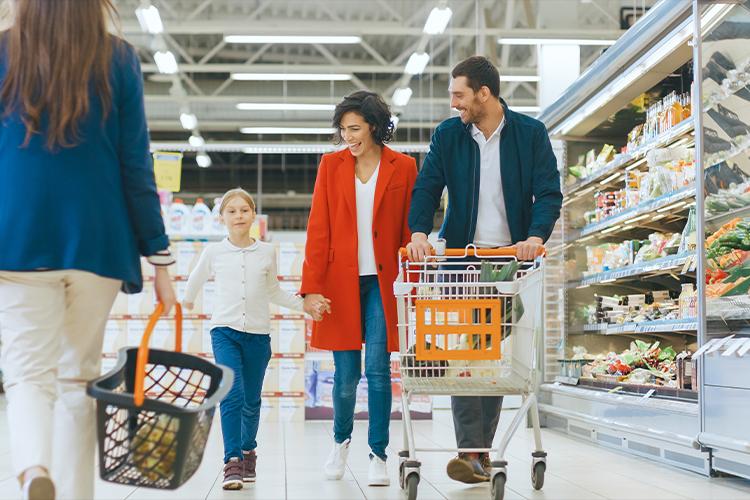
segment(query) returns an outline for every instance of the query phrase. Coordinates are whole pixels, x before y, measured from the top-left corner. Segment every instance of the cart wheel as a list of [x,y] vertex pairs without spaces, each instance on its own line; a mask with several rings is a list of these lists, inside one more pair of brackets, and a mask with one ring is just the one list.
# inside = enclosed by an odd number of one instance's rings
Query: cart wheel
[[546,465],[544,462],[538,462],[533,466],[532,473],[532,485],[535,490],[541,490],[544,484],[544,480]]
[[399,485],[402,490],[405,489],[404,472],[404,470],[405,462],[400,462],[399,465]]
[[501,473],[497,473],[492,481],[492,486],[491,490],[492,500],[503,500],[504,496],[504,492],[506,480],[506,476]]
[[417,493],[418,485],[420,480],[420,476],[415,473],[411,473],[406,480],[406,485],[407,496],[408,500],[417,500]]

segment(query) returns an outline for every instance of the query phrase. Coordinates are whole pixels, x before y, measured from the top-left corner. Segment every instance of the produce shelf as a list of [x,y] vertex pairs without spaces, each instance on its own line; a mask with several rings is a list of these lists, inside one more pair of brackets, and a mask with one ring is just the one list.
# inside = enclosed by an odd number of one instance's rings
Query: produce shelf
[[631,152],[617,155],[613,160],[591,175],[586,177],[567,187],[563,192],[566,197],[577,194],[575,192],[595,182],[599,181],[619,170],[645,157],[650,150],[670,145],[693,131],[694,125],[692,118],[688,118],[660,135]]
[[575,331],[569,333],[571,334],[589,334],[594,333],[602,335],[622,335],[635,334],[666,333],[689,334],[695,335],[697,331],[697,320],[693,318],[687,318],[675,320],[665,320],[647,321],[636,323],[608,324],[604,323],[583,325],[580,331]]
[[693,252],[684,254],[674,255],[625,267],[618,269],[595,274],[584,277],[579,280],[568,282],[569,286],[575,287],[609,283],[630,278],[637,278],[649,274],[668,274],[674,272],[674,269],[683,267],[688,260],[694,256]]

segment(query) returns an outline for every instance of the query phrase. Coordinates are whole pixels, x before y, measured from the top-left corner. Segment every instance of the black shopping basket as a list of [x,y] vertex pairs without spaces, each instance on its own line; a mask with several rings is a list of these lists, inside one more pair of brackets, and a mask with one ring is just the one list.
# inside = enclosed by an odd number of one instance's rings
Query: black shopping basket
[[231,388],[234,375],[229,368],[219,366],[199,357],[181,353],[182,338],[182,311],[178,304],[176,308],[176,352],[148,348],[150,336],[164,308],[160,303],[150,318],[139,347],[124,348],[119,351],[117,365],[112,371],[88,384],[87,393],[97,401],[97,426],[100,474],[102,479],[115,483],[163,489],[175,489],[189,479],[200,465],[216,407]]

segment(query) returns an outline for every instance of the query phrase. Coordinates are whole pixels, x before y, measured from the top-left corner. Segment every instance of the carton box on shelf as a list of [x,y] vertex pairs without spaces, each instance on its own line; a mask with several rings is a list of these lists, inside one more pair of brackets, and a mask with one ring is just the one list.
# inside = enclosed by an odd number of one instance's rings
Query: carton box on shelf
[[268,397],[267,395],[262,395],[261,401],[260,422],[277,422],[279,418],[279,398],[275,397]]
[[156,302],[154,291],[153,282],[144,282],[143,289],[140,293],[128,295],[128,314],[135,315],[146,315],[151,314],[154,310]]
[[110,315],[124,315],[128,314],[129,302],[129,297],[126,293],[118,292],[112,307],[110,311]]
[[200,242],[180,241],[172,244],[172,252],[175,257],[176,261],[174,273],[181,276],[185,276],[189,275],[196,265],[200,256],[205,248],[206,244],[205,242]]
[[272,337],[277,342],[277,346],[273,352],[288,353],[303,353],[305,350],[305,341],[306,325],[304,320],[279,320],[271,323],[272,329]]
[[278,259],[277,270],[279,275],[284,276],[301,276],[302,272],[302,264],[304,260],[304,244],[286,242],[278,243]]
[[278,398],[278,408],[279,420],[283,422],[300,422],[305,420],[305,398],[300,396],[290,397],[283,396]]
[[278,390],[285,392],[303,392],[305,388],[305,362],[303,358],[282,358],[278,360]]
[[106,323],[102,353],[113,354],[118,352],[120,348],[126,346],[128,341],[128,321],[122,320],[110,320]]
[[271,359],[266,370],[263,385],[262,392],[275,392],[279,391],[279,359]]

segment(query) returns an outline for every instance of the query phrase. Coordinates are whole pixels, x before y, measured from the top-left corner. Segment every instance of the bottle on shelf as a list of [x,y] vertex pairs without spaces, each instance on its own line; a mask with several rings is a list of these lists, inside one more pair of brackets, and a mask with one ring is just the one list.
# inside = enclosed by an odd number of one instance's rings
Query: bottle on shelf
[[213,234],[221,234],[224,232],[224,228],[221,222],[220,217],[220,209],[222,198],[218,197],[214,199],[213,207],[211,212],[212,216],[212,228],[211,230]]
[[188,231],[189,225],[190,209],[184,204],[183,200],[179,198],[175,198],[169,209],[168,225],[167,230],[170,235],[183,235]]
[[196,202],[192,209],[191,216],[191,222],[192,232],[199,235],[209,234],[212,230],[212,212],[204,202],[203,198],[197,198]]
[[679,306],[679,310],[680,318],[684,319],[687,318],[696,317],[691,315],[691,299],[694,295],[693,286],[691,283],[685,283],[681,285],[682,289],[678,300]]

